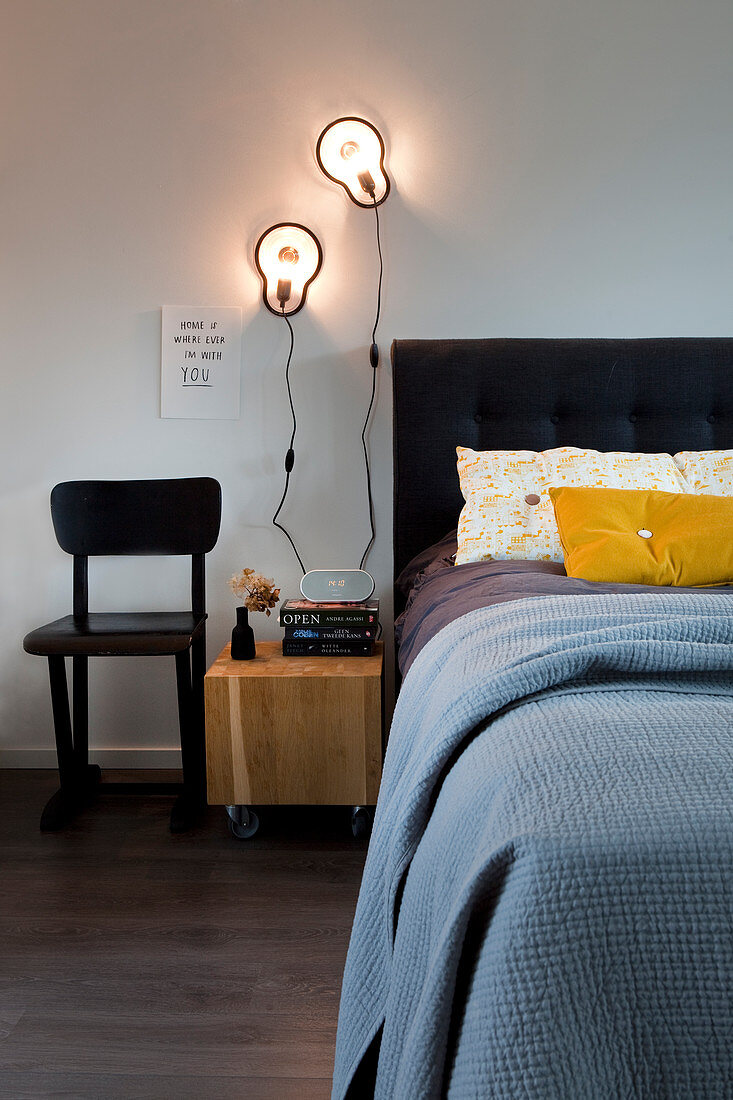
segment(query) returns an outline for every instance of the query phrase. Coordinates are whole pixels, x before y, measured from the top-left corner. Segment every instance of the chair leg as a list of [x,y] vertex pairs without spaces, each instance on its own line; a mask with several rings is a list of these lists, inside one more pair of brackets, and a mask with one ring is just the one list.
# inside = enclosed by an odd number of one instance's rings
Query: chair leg
[[74,656],[72,660],[73,678],[73,737],[74,755],[77,768],[80,772],[87,766],[88,760],[88,658],[84,656]]
[[75,764],[65,660],[63,656],[49,656],[48,660],[53,717],[60,782],[62,790],[70,793],[75,786]]
[[75,655],[72,659],[73,674],[72,678],[73,686],[72,723],[74,756],[77,773],[81,783],[92,791],[101,781],[101,771],[98,765],[90,765],[88,761],[88,657],[84,655]]
[[194,642],[192,648],[192,689],[194,700],[195,730],[196,764],[196,770],[199,786],[199,797],[202,805],[206,805],[207,799],[206,772],[205,702],[206,645],[205,630]]
[[51,696],[60,783],[60,788],[47,804],[42,814],[40,826],[43,831],[60,829],[74,816],[79,807],[79,792],[80,786],[74,751],[65,662],[64,656],[48,656]]
[[182,832],[193,826],[197,821],[202,804],[200,794],[201,787],[198,766],[196,739],[196,708],[191,679],[191,664],[188,650],[175,655],[179,722],[183,775],[183,791],[174,804],[171,814],[170,825],[171,832]]

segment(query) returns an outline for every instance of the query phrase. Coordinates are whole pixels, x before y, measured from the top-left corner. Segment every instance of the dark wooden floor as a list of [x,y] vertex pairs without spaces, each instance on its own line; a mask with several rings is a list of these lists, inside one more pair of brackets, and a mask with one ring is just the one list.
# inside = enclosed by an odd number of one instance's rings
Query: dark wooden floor
[[166,796],[106,794],[63,834],[40,834],[38,815],[57,782],[52,772],[0,771],[0,1096],[15,1099],[43,1097],[208,1100],[241,1097],[271,1100],[323,1098],[329,1096],[340,981],[366,848],[351,838],[347,810],[264,810],[260,835],[249,841],[235,841],[228,833],[223,810],[211,808],[200,830],[172,837],[166,826],[171,800]]

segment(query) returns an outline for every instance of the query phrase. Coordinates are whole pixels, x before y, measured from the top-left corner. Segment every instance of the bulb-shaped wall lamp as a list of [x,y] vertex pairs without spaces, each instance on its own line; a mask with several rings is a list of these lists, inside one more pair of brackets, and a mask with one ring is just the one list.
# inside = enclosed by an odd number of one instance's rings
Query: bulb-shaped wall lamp
[[297,424],[290,381],[290,370],[294,347],[294,330],[289,318],[298,312],[305,303],[308,288],[319,272],[323,261],[323,253],[320,243],[314,234],[302,224],[285,222],[273,225],[260,236],[255,248],[255,263],[263,284],[263,301],[269,311],[283,319],[289,331],[290,343],[285,370],[285,378],[292,421],[290,440],[284,461],[285,481],[283,492],[272,522],[288,539],[304,575],[306,570],[293,538],[285,527],[278,520],[288,493],[290,479],[295,463],[295,441]]
[[316,147],[316,157],[318,165],[327,177],[344,188],[353,202],[362,207],[370,208],[385,201],[390,191],[390,181],[384,166],[385,146],[380,133],[372,124],[361,118],[351,116],[337,119],[326,127],[319,136]]
[[270,311],[280,316],[290,316],[298,312],[305,304],[308,288],[319,272],[323,261],[323,253],[320,243],[314,234],[304,226],[296,223],[278,223],[265,231],[258,240],[255,250],[255,263],[263,284],[263,301]]
[[379,353],[376,337],[381,309],[383,266],[379,207],[390,193],[390,181],[385,168],[385,144],[379,131],[369,122],[356,116],[346,116],[338,119],[326,126],[318,137],[316,148],[316,159],[320,168],[329,179],[343,187],[350,198],[357,206],[374,210],[379,267],[376,308],[369,352],[369,359],[372,370],[371,396],[361,435],[364,456],[370,527],[370,539],[359,562],[362,569],[375,539],[375,525],[367,431],[376,395],[376,382]]

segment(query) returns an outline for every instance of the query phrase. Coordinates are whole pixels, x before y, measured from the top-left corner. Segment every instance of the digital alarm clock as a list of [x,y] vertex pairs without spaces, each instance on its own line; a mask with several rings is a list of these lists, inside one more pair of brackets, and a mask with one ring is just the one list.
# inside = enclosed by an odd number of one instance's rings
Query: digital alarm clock
[[365,602],[374,592],[375,582],[369,573],[361,569],[341,570],[322,570],[311,570],[303,576],[299,588],[304,598],[312,602]]

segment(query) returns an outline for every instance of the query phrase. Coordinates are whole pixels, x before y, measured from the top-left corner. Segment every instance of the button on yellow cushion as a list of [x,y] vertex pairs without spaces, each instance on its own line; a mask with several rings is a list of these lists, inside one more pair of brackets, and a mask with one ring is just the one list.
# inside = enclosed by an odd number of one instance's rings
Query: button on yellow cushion
[[713,586],[733,583],[733,497],[668,493],[660,491],[557,487],[549,489],[564,553],[566,573],[570,576],[594,581],[666,586]]

